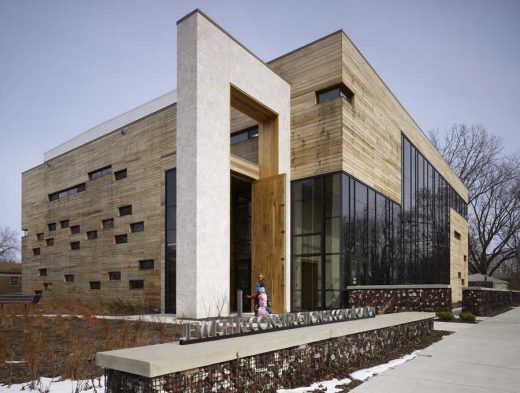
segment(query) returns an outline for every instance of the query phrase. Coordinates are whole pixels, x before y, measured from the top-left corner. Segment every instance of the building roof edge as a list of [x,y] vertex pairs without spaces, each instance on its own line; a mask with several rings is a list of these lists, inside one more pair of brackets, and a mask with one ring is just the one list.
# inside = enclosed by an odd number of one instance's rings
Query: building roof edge
[[149,115],[177,102],[177,90],[173,90],[119,115],[114,117],[87,130],[59,145],[51,149],[44,153],[44,162],[45,162],[92,141],[99,138]]

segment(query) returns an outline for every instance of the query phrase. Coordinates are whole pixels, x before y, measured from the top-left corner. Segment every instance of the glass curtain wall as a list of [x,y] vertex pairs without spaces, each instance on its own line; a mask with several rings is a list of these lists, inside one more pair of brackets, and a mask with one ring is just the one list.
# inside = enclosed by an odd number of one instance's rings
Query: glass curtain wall
[[292,309],[296,311],[345,307],[348,303],[347,286],[364,285],[435,284],[449,284],[450,257],[449,252],[449,207],[454,208],[461,216],[467,217],[467,206],[463,200],[414,146],[403,135],[402,140],[402,206],[396,203],[345,173],[335,173],[294,181],[291,188],[292,208]]
[[401,243],[404,272],[399,281],[404,284],[449,284],[450,254],[449,255],[450,239],[449,216],[450,206],[467,220],[467,204],[406,137],[402,136],[402,215],[401,219],[402,229]]
[[371,189],[362,183],[343,173],[342,177],[343,191],[343,239],[344,247],[343,262],[346,273],[346,285],[383,285],[395,282],[399,272],[399,254],[397,244],[400,209],[398,204]]
[[166,217],[165,222],[165,295],[165,311],[168,313],[176,313],[176,170],[173,169],[166,172],[165,177],[166,177],[165,214]]

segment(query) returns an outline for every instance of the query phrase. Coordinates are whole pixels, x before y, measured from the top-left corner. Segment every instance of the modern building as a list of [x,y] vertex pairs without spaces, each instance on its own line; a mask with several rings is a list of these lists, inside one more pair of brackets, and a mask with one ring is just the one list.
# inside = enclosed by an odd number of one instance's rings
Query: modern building
[[13,294],[17,294],[22,292],[22,271],[20,263],[0,263],[0,295]]
[[47,297],[94,299],[128,302],[155,311],[176,312],[179,316],[199,317],[229,313],[235,309],[237,288],[249,292],[258,272],[264,273],[275,312],[347,306],[349,289],[372,285],[389,289],[404,285],[451,285],[453,300],[461,299],[461,287],[467,285],[467,189],[345,33],[339,31],[265,63],[197,9],[178,21],[177,52],[177,90],[167,94],[85,132],[44,154],[44,163],[23,173],[22,227],[27,233],[23,240],[23,274],[25,291],[43,291],[42,302]]

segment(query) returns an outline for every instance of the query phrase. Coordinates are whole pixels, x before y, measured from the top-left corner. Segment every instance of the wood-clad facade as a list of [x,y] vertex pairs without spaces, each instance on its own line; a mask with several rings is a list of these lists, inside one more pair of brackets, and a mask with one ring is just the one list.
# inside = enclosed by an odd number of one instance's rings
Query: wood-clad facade
[[13,294],[17,294],[22,292],[21,267],[20,263],[0,263],[0,295]]
[[[164,172],[175,166],[176,106],[173,105],[103,137],[53,159],[24,173],[22,177],[22,227],[28,231],[22,250],[24,287],[25,292],[43,291],[42,301],[48,298],[61,299],[66,297],[127,302],[151,311],[160,311],[164,256]],[[50,202],[48,195],[85,182],[85,191]],[[89,172],[110,166],[113,172],[93,180],[89,180]],[[153,260],[153,268],[144,270],[139,267],[142,260]],[[132,232],[131,224],[144,222],[144,231]],[[120,216],[119,207],[132,206],[131,214]],[[126,168],[127,177],[116,181],[115,173]],[[117,235],[127,235],[127,243],[115,244]],[[143,281],[143,288],[131,289],[131,281]],[[95,239],[89,239],[86,232],[97,231]],[[79,249],[73,251],[70,245],[79,241]],[[100,289],[91,289],[91,283],[99,282]],[[113,225],[103,225],[103,220],[113,219]],[[109,272],[119,272],[118,278],[109,277]],[[79,225],[79,233],[73,234],[71,228]],[[73,281],[66,281],[65,275],[73,275]],[[50,231],[49,224],[55,224],[55,229]],[[53,238],[52,245],[46,242]]]
[[450,208],[450,284],[452,288],[452,302],[458,302],[462,301],[462,288],[469,286],[468,278],[469,274],[468,269],[469,248],[468,241],[468,221],[454,210]]
[[[294,309],[325,308],[343,305],[348,297],[347,287],[359,285],[426,284],[451,284],[454,302],[460,300],[461,287],[467,284],[467,220],[450,207],[464,214],[468,193],[465,187],[415,122],[344,32],[339,31],[270,62],[270,66],[291,83],[291,140],[293,192],[292,262],[293,276],[293,305]],[[336,86],[345,93],[336,99],[320,101],[320,93]],[[450,241],[455,232],[465,234],[455,247]],[[409,150],[402,151],[405,139]],[[310,210],[312,217],[304,217]]]
[[[288,311],[287,303],[293,309],[342,307],[348,303],[347,286],[412,283],[451,284],[455,301],[467,277],[467,220],[461,215],[468,191],[403,107],[343,31],[339,31],[269,62],[267,66],[290,85],[290,142],[282,147],[278,127],[280,114],[231,84],[229,95],[229,175],[239,180],[249,211],[245,216],[251,237],[241,236],[249,242],[245,268],[253,286],[257,273],[265,274],[275,311]],[[167,199],[166,172],[177,167],[177,105],[173,103],[128,124],[77,146],[24,173],[22,177],[22,228],[28,232],[22,243],[24,292],[42,291],[44,299],[74,298],[126,302],[150,311],[165,311],[168,274],[178,278],[169,263],[175,264],[175,252],[168,257],[167,239],[182,231],[175,217],[176,202]],[[414,201],[408,207],[404,188],[409,176],[403,154],[404,139],[413,146],[425,177],[412,187],[428,195],[420,203],[426,213],[422,214]],[[432,265],[419,274],[398,266],[398,259],[424,267],[428,260],[443,260],[448,268],[444,277],[428,280]],[[436,183],[441,180],[450,190],[450,197],[457,200],[459,213],[450,208],[451,199],[443,199],[442,213],[451,212],[443,223],[444,232],[438,232],[432,217],[439,217],[438,200],[443,195]],[[243,260],[234,261],[236,228],[245,229],[232,222],[236,213],[232,205],[230,257],[230,288],[234,291],[241,281],[233,277]],[[290,147],[290,170],[282,171],[278,152]],[[447,254],[435,254],[432,245],[441,241],[446,242]],[[422,226],[405,226],[411,211]],[[175,198],[179,185],[176,179],[172,191]],[[359,217],[366,213],[366,222],[360,224]],[[238,190],[231,190],[231,205]],[[292,223],[285,218],[291,208]],[[66,196],[70,187],[79,187]],[[234,292],[227,301],[236,301]],[[424,253],[418,249],[429,243]],[[124,169],[126,177],[117,177]],[[131,213],[122,209],[131,205]],[[406,246],[415,251],[406,254]],[[108,226],[103,222],[112,219]]]

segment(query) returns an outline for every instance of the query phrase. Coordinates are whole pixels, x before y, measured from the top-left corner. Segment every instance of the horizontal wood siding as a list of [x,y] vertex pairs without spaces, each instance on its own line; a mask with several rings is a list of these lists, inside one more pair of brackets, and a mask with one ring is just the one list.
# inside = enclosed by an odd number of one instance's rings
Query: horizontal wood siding
[[401,198],[401,155],[400,150],[402,131],[409,139],[425,157],[453,187],[463,199],[467,200],[467,190],[460,180],[430,142],[426,136],[346,35],[339,31],[343,41],[342,52],[342,80],[355,94],[353,106],[343,99],[343,169],[357,178],[399,203]]
[[[452,302],[457,302],[462,300],[462,288],[468,286],[468,259],[469,255],[468,232],[468,222],[453,209],[450,209],[450,283],[452,290]],[[455,232],[459,233],[461,238],[457,238]]]
[[341,82],[341,35],[332,35],[307,47],[277,59],[268,64],[271,68],[291,84],[291,179],[303,178],[320,174],[341,170],[341,105],[336,101],[317,105],[315,92]]
[[[22,223],[28,234],[23,243],[23,266],[24,292],[31,293],[35,290],[43,290],[43,299],[69,297],[85,300],[92,299],[110,301],[120,300],[136,306],[157,310],[161,308],[164,256],[164,171],[176,166],[176,106],[171,106],[112,133],[60,156],[24,173],[22,177]],[[113,174],[89,181],[88,172],[112,165],[113,172],[127,168],[127,178],[116,181]],[[48,194],[70,187],[82,182],[86,182],[86,191],[54,201],[48,201]],[[80,224],[80,233],[76,235],[71,234],[70,228],[60,229],[60,220],[69,220],[71,226]],[[152,259],[156,262],[153,270],[139,270],[139,260]],[[144,280],[144,290],[129,290],[129,280]],[[130,223],[144,221],[144,232],[130,233]],[[119,218],[118,207],[132,204],[132,214]],[[114,236],[121,234],[128,234],[128,244],[115,244]],[[102,229],[101,220],[114,217],[114,228]],[[121,271],[121,281],[108,281],[109,271]],[[54,238],[54,246],[46,246],[46,240],[38,241],[35,234],[44,232],[44,239]],[[101,281],[101,290],[89,290],[89,281]],[[87,240],[86,231],[97,230],[97,240]],[[64,274],[75,274],[75,283],[65,283]],[[70,242],[80,241],[80,250],[70,250]],[[38,277],[39,268],[47,268],[47,277]],[[41,255],[33,257],[32,248],[40,247]],[[48,223],[56,223],[56,231],[48,231]],[[52,283],[52,289],[45,290],[42,283]]]

